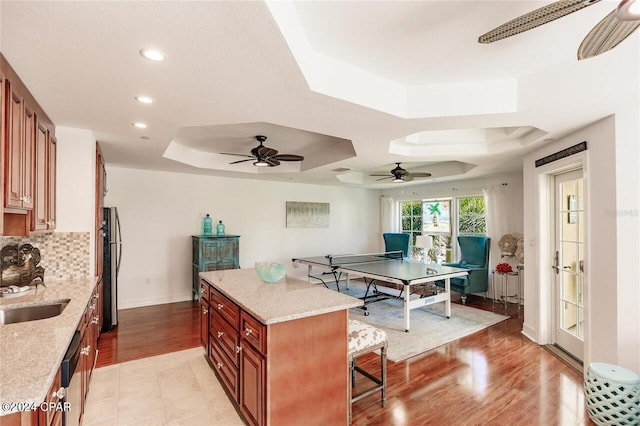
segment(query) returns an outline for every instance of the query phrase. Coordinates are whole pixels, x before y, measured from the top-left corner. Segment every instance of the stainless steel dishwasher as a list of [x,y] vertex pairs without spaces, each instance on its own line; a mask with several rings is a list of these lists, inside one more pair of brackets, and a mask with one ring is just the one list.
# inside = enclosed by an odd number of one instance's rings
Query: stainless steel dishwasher
[[65,355],[62,362],[61,369],[61,383],[65,390],[64,402],[70,403],[69,411],[63,411],[63,425],[74,426],[79,424],[82,400],[82,374],[80,366],[81,344],[82,337],[80,331],[76,331]]

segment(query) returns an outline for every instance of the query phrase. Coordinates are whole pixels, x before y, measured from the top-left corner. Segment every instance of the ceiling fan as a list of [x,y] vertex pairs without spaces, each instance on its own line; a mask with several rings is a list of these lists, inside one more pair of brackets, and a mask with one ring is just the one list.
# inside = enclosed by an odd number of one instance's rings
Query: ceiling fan
[[259,143],[259,145],[250,151],[251,155],[231,153],[222,153],[220,154],[247,157],[247,159],[235,161],[228,164],[235,164],[250,161],[254,161],[253,165],[259,167],[274,167],[280,165],[280,161],[300,161],[305,160],[303,156],[291,154],[278,154],[278,151],[272,148],[269,148],[263,145],[267,138],[266,136],[258,135],[254,137]]
[[377,181],[388,179],[393,179],[392,182],[396,183],[410,181],[414,178],[424,178],[432,176],[430,173],[419,172],[411,173],[404,169],[400,166],[401,162],[397,162],[396,167],[389,172],[389,174],[370,174],[369,176],[377,177],[384,176],[380,179],[377,179]]
[[[640,0],[622,0],[615,9],[603,18],[584,38],[578,50],[577,56],[579,60],[589,58],[611,50],[624,40],[640,26]],[[601,0],[559,0],[532,11],[503,24],[482,35],[478,39],[479,43],[489,43],[509,37],[542,25],[592,5]]]

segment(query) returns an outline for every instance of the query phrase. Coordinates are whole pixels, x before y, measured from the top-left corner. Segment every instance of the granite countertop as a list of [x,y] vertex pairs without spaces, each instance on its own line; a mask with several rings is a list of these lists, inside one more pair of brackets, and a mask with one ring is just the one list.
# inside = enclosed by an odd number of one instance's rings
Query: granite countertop
[[[45,304],[63,299],[71,299],[61,315],[46,319],[5,325],[0,325],[0,402],[24,402],[38,405],[44,401],[78,325],[97,282],[96,277],[59,282],[46,282],[46,288],[38,287],[37,291],[30,290],[28,294],[18,297],[0,298],[0,309]],[[0,408],[0,415],[12,413]]]
[[326,288],[320,285],[315,285],[294,277],[286,276],[276,283],[264,283],[257,275],[254,268],[202,272],[199,276],[232,300],[262,323],[266,325],[362,306],[362,300]]

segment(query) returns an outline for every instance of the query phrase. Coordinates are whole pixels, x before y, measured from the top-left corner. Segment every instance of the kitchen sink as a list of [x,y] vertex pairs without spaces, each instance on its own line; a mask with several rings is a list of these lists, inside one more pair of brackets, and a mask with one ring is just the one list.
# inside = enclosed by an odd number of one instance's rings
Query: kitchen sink
[[59,301],[33,306],[26,306],[13,308],[9,307],[0,309],[0,325],[10,324],[43,319],[54,317],[59,315],[63,312],[70,300],[71,299],[64,299]]

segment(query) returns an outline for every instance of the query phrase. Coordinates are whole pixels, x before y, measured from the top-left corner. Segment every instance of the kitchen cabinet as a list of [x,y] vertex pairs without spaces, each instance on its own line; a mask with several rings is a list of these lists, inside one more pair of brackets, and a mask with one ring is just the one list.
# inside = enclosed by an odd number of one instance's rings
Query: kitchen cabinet
[[5,235],[26,236],[33,232],[51,231],[55,229],[56,209],[56,183],[55,176],[56,148],[54,131],[55,127],[4,57],[0,54],[1,85],[0,102],[2,109],[2,123],[0,130],[2,147],[1,176],[3,214],[0,223],[0,234]]
[[47,190],[45,199],[47,203],[47,230],[53,230],[56,228],[57,212],[57,182],[56,178],[57,168],[57,139],[49,131],[48,136],[47,167]]
[[7,94],[8,99],[7,114],[6,158],[5,207],[24,210],[33,209],[33,197],[32,186],[33,182],[35,133],[35,116],[31,106],[27,107],[21,94],[16,91],[9,82]]
[[201,312],[200,321],[200,338],[201,344],[208,352],[208,339],[210,323],[209,320],[209,314],[210,310],[208,285],[202,283],[201,285],[200,292],[201,296],[200,301]]
[[56,409],[47,409],[47,411],[39,410],[38,417],[38,426],[62,426],[62,419],[62,400],[65,391],[61,384],[61,371],[58,370],[51,386],[48,392],[44,402],[48,408],[56,406]]
[[51,231],[55,230],[56,208],[56,142],[55,138],[50,136],[49,130],[41,123],[36,120],[35,148],[34,189],[34,205],[32,213],[31,232]]
[[[323,309],[306,317],[304,303],[292,303],[295,297],[323,298],[322,294],[308,294],[319,290],[308,283],[288,277],[286,284],[264,284],[255,275],[255,271],[241,269],[228,272],[221,276],[214,272],[202,273],[202,304],[208,292],[209,318],[210,322],[207,358],[219,381],[247,424],[254,425],[302,424],[310,418],[319,424],[346,424],[348,416],[347,393],[348,384],[347,355],[347,307],[361,305],[361,300],[354,299],[355,303],[347,300],[344,309],[333,311]],[[260,320],[254,314],[263,306],[273,307],[276,300],[292,308],[281,320]],[[221,288],[243,288],[237,292],[245,299],[239,302],[232,298],[232,292],[223,293]],[[270,299],[274,291],[279,295]]]
[[[0,156],[5,156],[5,103],[6,105],[5,96],[6,91],[5,86],[6,80],[1,68],[0,71]],[[4,161],[0,161],[0,207],[4,206]],[[0,235],[4,235],[4,215],[0,213]]]
[[192,299],[200,298],[200,287],[199,272],[232,269],[239,269],[239,235],[209,236],[201,235],[199,236],[192,236]]
[[47,218],[47,214],[48,202],[47,198],[48,188],[48,177],[47,173],[48,169],[47,159],[48,143],[48,131],[44,126],[38,125],[36,129],[35,148],[35,194],[34,207],[32,217],[32,231],[44,231],[48,229]]

